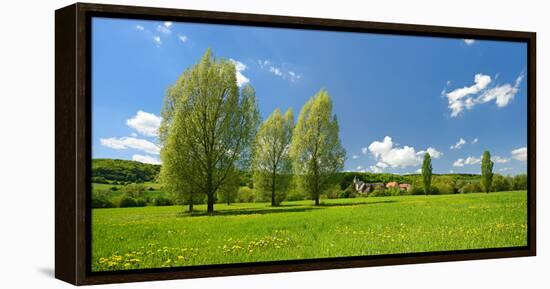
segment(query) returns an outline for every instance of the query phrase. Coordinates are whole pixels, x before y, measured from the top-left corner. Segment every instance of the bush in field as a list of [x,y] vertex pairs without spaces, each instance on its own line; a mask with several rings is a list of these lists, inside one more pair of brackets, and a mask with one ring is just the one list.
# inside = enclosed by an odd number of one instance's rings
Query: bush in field
[[133,183],[125,186],[121,190],[123,194],[129,197],[134,198],[143,198],[146,187],[142,184],[137,183]]
[[305,200],[307,197],[307,195],[302,191],[298,189],[290,189],[288,193],[286,199],[288,201],[294,201]]
[[[437,183],[433,185],[435,191],[436,189],[437,191],[437,193],[440,194],[453,194],[455,193],[455,189],[453,185],[448,183]],[[431,193],[434,194],[436,193]]]
[[410,194],[413,195],[420,195],[424,194],[424,191],[422,187],[423,186],[413,185],[409,191]]
[[92,193],[92,198],[91,207],[94,208],[111,208],[116,207],[109,196],[109,191],[103,190],[99,190],[101,191],[96,191]]
[[493,191],[497,192],[502,191],[506,191],[510,190],[510,181],[508,178],[501,175],[499,175],[495,174],[493,177],[493,182],[492,187]]
[[243,186],[238,189],[237,196],[237,202],[242,203],[251,203],[256,201],[256,194],[255,190],[250,188],[247,186]]
[[467,183],[459,189],[459,192],[462,194],[480,192],[481,190],[481,188],[479,184],[475,183]]
[[520,174],[522,175],[517,175],[512,178],[511,179],[511,183],[510,185],[512,190],[526,190],[527,188],[527,175],[525,174]]
[[141,198],[137,199],[127,196],[125,196],[121,198],[119,202],[119,207],[123,208],[128,207],[141,207],[146,206],[146,202],[142,199]]
[[373,197],[377,197],[386,196],[385,188],[381,187],[376,187],[370,194],[369,192],[369,196]]
[[351,184],[344,190],[339,192],[338,198],[354,198],[358,196],[357,192],[356,192],[353,184]]
[[174,203],[171,199],[163,197],[156,197],[153,201],[153,205],[158,206],[170,206],[174,204]]

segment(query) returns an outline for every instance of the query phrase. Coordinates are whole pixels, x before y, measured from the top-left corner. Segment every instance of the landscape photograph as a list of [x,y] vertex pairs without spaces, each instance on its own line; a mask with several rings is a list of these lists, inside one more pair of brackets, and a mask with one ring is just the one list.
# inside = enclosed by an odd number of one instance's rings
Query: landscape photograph
[[91,272],[103,272],[247,263],[276,262],[333,258],[523,247],[528,246],[527,107],[527,44],[523,42],[249,26],[95,17],[91,18],[91,148],[90,205],[91,209],[90,264]]

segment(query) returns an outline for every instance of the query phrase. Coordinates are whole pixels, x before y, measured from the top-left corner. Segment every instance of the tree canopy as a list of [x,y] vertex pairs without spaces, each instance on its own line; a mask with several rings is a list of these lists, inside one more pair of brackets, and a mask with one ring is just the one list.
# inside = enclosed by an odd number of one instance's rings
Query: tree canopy
[[314,201],[316,205],[319,205],[319,198],[322,192],[328,188],[334,180],[335,173],[343,169],[346,152],[342,146],[339,137],[339,127],[337,118],[332,112],[332,102],[327,90],[320,90],[317,94],[310,99],[303,107],[300,112],[292,140],[290,150],[290,154],[293,161],[293,170],[298,180],[298,184],[301,189],[309,194]]
[[163,105],[161,126],[159,130],[159,138],[162,143],[161,158],[163,162],[161,173],[161,180],[167,187],[183,191],[191,187],[193,191],[207,195],[207,211],[213,212],[217,192],[237,169],[245,167],[249,164],[250,154],[250,146],[256,133],[259,117],[254,89],[248,85],[239,90],[235,74],[235,66],[230,60],[214,58],[209,48],[198,63],[185,71],[175,84],[168,89]]
[[492,160],[491,161],[491,156],[489,151],[485,150],[482,157],[481,166],[481,172],[482,176],[481,181],[485,192],[488,193],[490,192],[492,188],[493,176],[493,166],[494,164]]
[[421,172],[422,174],[422,178],[423,182],[424,192],[426,195],[430,193],[432,177],[432,167],[431,158],[430,154],[426,152],[424,156]]
[[254,144],[253,171],[253,176],[255,187],[261,191],[269,194],[272,206],[277,206],[284,200],[286,191],[290,182],[292,172],[291,169],[291,161],[289,153],[290,144],[294,127],[294,117],[291,108],[283,115],[278,107],[265,121],[259,128]]

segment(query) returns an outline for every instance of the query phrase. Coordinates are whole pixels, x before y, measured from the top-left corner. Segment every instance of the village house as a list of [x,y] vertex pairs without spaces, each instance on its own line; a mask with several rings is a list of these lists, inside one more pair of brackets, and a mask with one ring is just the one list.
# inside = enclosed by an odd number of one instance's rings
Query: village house
[[385,184],[383,183],[367,183],[360,180],[356,177],[354,177],[353,182],[355,186],[355,190],[360,193],[368,193],[372,191],[377,188],[397,188],[404,191],[408,191],[412,188],[411,184],[404,183],[400,184],[397,182],[389,182]]

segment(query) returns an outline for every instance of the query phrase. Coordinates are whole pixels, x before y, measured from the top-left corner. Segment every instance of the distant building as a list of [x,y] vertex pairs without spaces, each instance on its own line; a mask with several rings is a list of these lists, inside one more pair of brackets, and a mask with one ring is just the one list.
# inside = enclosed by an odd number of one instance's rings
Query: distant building
[[403,183],[404,184],[399,184],[399,187],[401,190],[408,191],[412,188],[412,185],[411,184]]
[[395,182],[389,182],[384,186],[387,188],[392,188],[399,187],[399,183]]
[[355,186],[355,190],[358,192],[363,193],[368,193],[372,191],[377,188],[384,188],[384,183],[367,183],[360,180],[356,177],[355,176],[353,181]]

